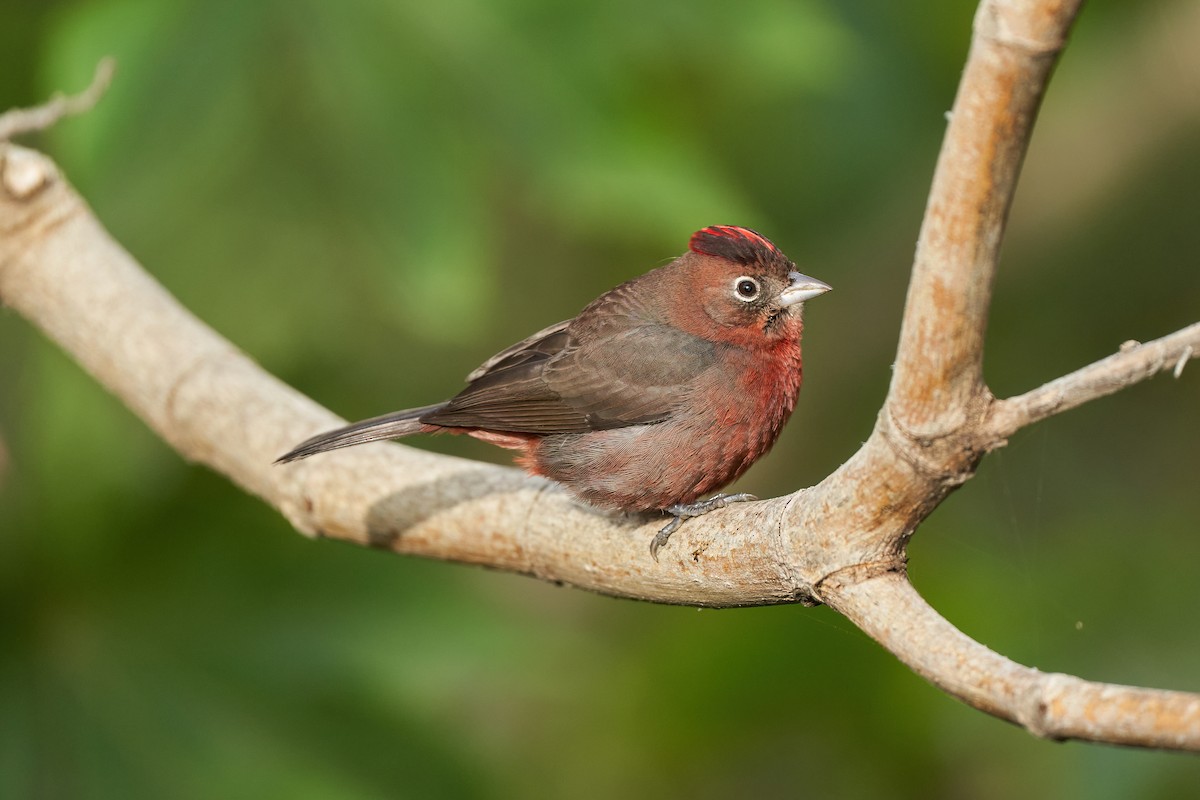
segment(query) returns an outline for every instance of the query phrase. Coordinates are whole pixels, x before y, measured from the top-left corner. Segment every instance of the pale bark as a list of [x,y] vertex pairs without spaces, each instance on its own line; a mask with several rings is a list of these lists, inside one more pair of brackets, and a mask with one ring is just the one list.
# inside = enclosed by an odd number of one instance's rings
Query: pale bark
[[[486,565],[610,594],[660,602],[713,606],[822,601],[844,614],[922,676],[975,707],[1021,724],[1037,735],[1200,751],[1200,696],[1099,684],[1020,667],[967,638],[920,599],[905,577],[906,541],[949,492],[970,478],[981,457],[1022,427],[1166,370],[1176,372],[1200,351],[1200,324],[1131,348],[1018,397],[996,401],[982,380],[983,340],[1004,224],[1038,105],[1080,0],[985,0],[936,171],[913,271],[893,380],[873,434],[851,459],[818,485],[772,500],[733,506],[685,524],[654,562],[645,545],[662,520],[604,515],[575,503],[559,487],[514,471],[393,445],[367,445],[280,467],[271,462],[301,439],[339,423],[337,417],[273,378],[180,306],[111,238],[46,157],[0,142],[0,297],[62,346],[185,457],[206,464],[279,509],[300,531],[422,556]],[[10,134],[23,131],[19,115],[2,118]],[[30,128],[45,125],[44,114],[26,113]]]

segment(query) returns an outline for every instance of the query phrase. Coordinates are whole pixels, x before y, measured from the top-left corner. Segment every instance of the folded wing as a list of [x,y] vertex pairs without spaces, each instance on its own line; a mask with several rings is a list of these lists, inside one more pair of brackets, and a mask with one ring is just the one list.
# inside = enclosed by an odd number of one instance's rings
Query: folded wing
[[469,376],[470,385],[445,404],[421,416],[421,422],[444,426],[539,434],[577,433],[660,422],[670,417],[697,376],[714,364],[716,345],[651,318],[639,315],[621,290],[606,295],[607,302],[592,305],[577,320],[555,324],[491,358]]

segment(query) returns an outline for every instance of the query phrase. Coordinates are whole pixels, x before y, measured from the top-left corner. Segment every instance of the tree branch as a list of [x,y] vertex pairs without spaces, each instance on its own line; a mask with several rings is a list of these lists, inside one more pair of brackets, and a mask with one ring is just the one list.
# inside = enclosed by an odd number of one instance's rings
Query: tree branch
[[1050,75],[1082,0],[1044,0],[1040,2],[983,1],[975,17],[975,32],[938,161],[919,239],[887,405],[896,424],[916,438],[933,439],[954,434],[979,414],[987,396],[982,377],[983,348],[993,281],[1005,224],[1034,121]]
[[[365,446],[279,467],[271,462],[299,440],[340,423],[340,419],[275,379],[182,307],[109,236],[47,158],[17,145],[0,145],[0,195],[0,298],[39,326],[185,457],[208,465],[279,509],[301,531],[409,554],[488,565],[606,593],[662,602],[719,606],[793,602],[802,591],[778,561],[779,516],[787,499],[745,504],[687,523],[657,564],[646,556],[646,545],[663,520],[604,515],[572,501],[563,490],[517,471],[438,455],[392,443]],[[13,174],[19,176],[20,194],[11,191]]]
[[1170,369],[1178,380],[1188,359],[1200,357],[1200,322],[1172,334],[1144,344],[1133,342],[1117,353],[1019,396],[997,401],[991,407],[989,425],[995,437],[1002,440],[1024,427],[1054,415],[1077,407],[1088,401],[1111,394]]
[[902,574],[888,573],[865,580],[828,581],[821,592],[824,599],[909,667],[943,690],[982,711],[1019,725],[1037,736],[1054,739],[1082,739],[1126,745],[1200,751],[1200,695],[1085,681],[1069,675],[1042,672],[1010,661],[959,632],[925,602]]
[[300,531],[411,554],[491,566],[609,594],[662,602],[712,606],[824,601],[839,610],[933,683],[978,708],[1020,722],[1039,735],[1200,750],[1199,696],[1094,684],[1019,667],[968,639],[922,601],[904,577],[907,540],[948,493],[967,480],[998,435],[1068,407],[1173,366],[1177,336],[1194,336],[1194,326],[1172,336],[1160,359],[1153,343],[1099,363],[1016,399],[995,402],[981,380],[982,343],[1001,233],[1038,102],[1080,0],[985,0],[935,178],[918,249],[890,393],[871,437],[854,456],[820,484],[774,500],[733,506],[685,524],[655,563],[644,546],[662,520],[610,516],[582,507],[554,485],[504,469],[390,444],[368,445],[277,468],[271,461],[292,444],[340,420],[269,375],[180,306],[111,239],[46,157],[0,141],[0,298],[43,329],[185,457],[210,466],[280,510]]

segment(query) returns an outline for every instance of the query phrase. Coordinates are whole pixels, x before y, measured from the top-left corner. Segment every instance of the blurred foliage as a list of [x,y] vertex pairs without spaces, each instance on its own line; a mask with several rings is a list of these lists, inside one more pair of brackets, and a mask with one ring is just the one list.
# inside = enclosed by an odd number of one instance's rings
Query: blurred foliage
[[[692,229],[730,221],[760,229],[836,291],[809,308],[805,392],[779,447],[739,484],[764,495],[819,481],[866,437],[887,384],[911,254],[938,145],[970,34],[970,3],[807,0],[617,2],[318,0],[0,0],[0,107],[34,104],[56,90],[81,89],[101,54],[117,56],[119,75],[100,107],[30,142],[51,153],[117,239],[190,308],[274,372],[352,419],[447,396],[482,358],[533,330],[572,315],[597,293],[680,252]],[[1165,798],[1194,796],[1200,763],[1178,756],[1042,741],[943,697],[827,609],[778,608],[714,613],[617,601],[515,577],[305,540],[254,499],[174,454],[24,321],[0,315],[0,435],[10,456],[0,500],[0,798],[235,798],[731,796]],[[1022,662],[1102,680],[1200,690],[1197,377],[1192,366],[1179,382],[1164,377],[1019,434],[923,527],[912,546],[914,580],[935,606],[979,640]],[[997,393],[1016,393],[1111,352],[1125,339],[1153,339],[1199,317],[1200,101],[1190,63],[1163,53],[1154,37],[1190,19],[1189,0],[1090,4],[1051,88],[1016,206],[992,320],[987,369]],[[438,437],[414,445],[504,462],[506,455],[475,442]],[[1073,195],[1067,190],[1104,170],[1107,182]],[[1155,69],[1128,63],[1135,51],[1156,54]]]

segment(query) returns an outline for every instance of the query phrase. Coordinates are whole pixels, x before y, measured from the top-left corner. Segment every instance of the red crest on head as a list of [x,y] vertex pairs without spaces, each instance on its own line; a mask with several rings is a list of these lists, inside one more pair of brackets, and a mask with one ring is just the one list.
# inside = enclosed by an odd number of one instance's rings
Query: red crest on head
[[722,258],[739,263],[749,264],[757,262],[764,263],[779,259],[788,260],[773,243],[753,230],[735,226],[709,226],[693,234],[689,243],[689,249],[693,252]]

